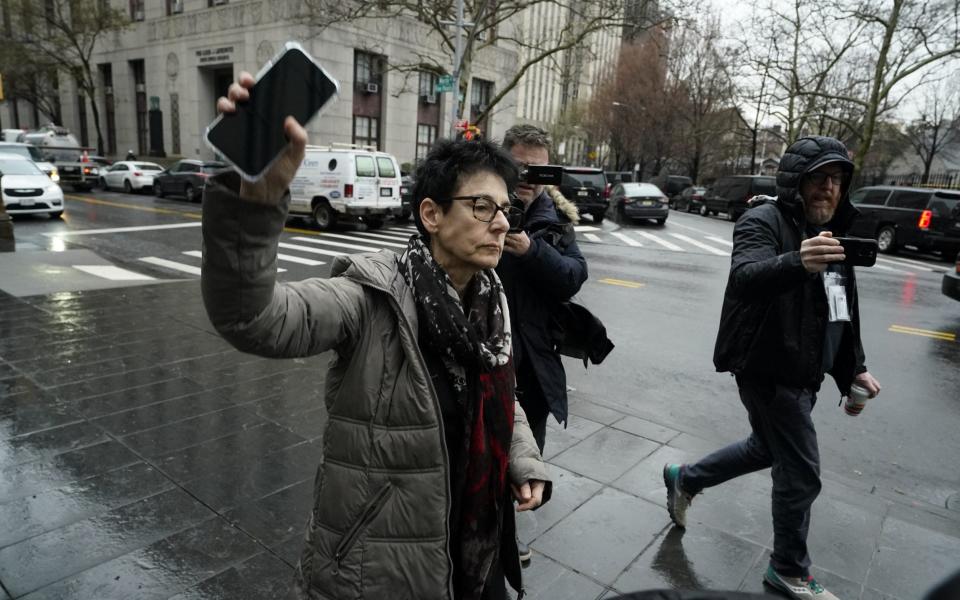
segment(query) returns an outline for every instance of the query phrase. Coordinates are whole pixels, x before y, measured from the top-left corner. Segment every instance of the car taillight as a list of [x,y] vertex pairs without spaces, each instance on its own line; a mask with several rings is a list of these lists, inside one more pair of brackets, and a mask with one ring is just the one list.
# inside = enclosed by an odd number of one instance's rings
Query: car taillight
[[345,184],[344,187],[344,197],[349,198],[353,197],[353,185],[351,184]]
[[91,170],[90,168],[86,167],[83,169],[84,174],[90,174]]
[[611,184],[607,183],[604,190],[603,196],[605,199],[609,198],[611,190]]
[[137,171],[133,172],[133,176],[138,177],[144,176],[142,172],[135,172]]
[[209,173],[199,172],[201,173],[196,173],[196,175],[200,176],[200,177],[205,179],[210,177],[210,175]]
[[925,230],[929,228],[932,218],[932,211],[928,209],[929,210],[923,210],[918,223],[918,227]]

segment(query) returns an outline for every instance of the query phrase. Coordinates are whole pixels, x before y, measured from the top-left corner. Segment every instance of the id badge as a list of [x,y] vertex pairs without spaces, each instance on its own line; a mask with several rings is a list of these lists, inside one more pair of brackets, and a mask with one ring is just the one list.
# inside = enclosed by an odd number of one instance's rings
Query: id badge
[[849,311],[845,284],[847,279],[843,274],[834,272],[823,272],[823,280],[828,304],[829,316],[829,322],[842,322],[851,320]]

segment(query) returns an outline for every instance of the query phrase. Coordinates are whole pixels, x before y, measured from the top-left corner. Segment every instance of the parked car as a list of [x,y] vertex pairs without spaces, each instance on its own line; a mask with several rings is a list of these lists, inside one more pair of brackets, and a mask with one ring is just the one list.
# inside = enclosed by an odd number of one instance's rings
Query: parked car
[[703,203],[703,199],[707,188],[698,186],[689,186],[678,195],[670,199],[672,208],[687,212],[692,212],[699,211]]
[[594,223],[601,223],[609,207],[607,181],[602,169],[588,167],[563,167],[563,174],[559,191],[569,200],[575,203],[580,214],[591,214]]
[[414,185],[414,180],[412,175],[402,175],[401,180],[400,194],[401,196],[401,212],[398,218],[405,221],[411,216],[413,199]]
[[119,161],[102,171],[99,182],[101,188],[105,190],[122,188],[127,194],[137,191],[141,191],[146,188],[153,188],[155,176],[164,170],[162,166],[155,163],[136,161]]
[[960,249],[960,191],[923,188],[884,186],[871,186],[858,189],[851,196],[851,201],[860,213],[849,230],[849,236],[872,237],[878,240],[878,249],[883,252],[894,253],[902,246],[911,246],[923,251],[940,251],[945,260],[952,260]]
[[669,201],[666,195],[656,186],[651,183],[621,183],[612,187],[610,201],[616,220],[621,223],[636,219],[654,219],[660,225],[664,225],[669,214]]
[[154,192],[157,197],[172,196],[181,196],[190,202],[200,202],[208,178],[228,166],[224,163],[212,161],[204,161],[192,159],[185,159],[177,162],[168,169],[161,172],[154,176],[153,183]]
[[62,216],[64,205],[64,197],[62,189],[39,169],[33,161],[18,155],[0,153],[0,194],[7,213],[11,215],[48,213],[53,219]]
[[943,294],[956,300],[960,300],[960,253],[958,253],[955,259],[955,267],[953,271],[948,271],[944,275],[941,288]]
[[730,221],[736,221],[748,208],[747,200],[758,195],[776,196],[776,179],[771,176],[745,175],[721,177],[705,193],[700,211],[701,215],[725,213]]
[[661,173],[651,179],[650,183],[656,185],[668,198],[672,198],[678,195],[685,189],[693,185],[692,179],[686,176],[672,175],[665,173]]
[[370,228],[381,227],[386,217],[402,215],[401,180],[399,164],[394,156],[371,147],[347,144],[328,147],[307,146],[304,159],[290,185],[290,214],[311,216],[319,229],[329,229],[340,219],[360,219]]
[[50,179],[55,182],[59,182],[59,175],[58,170],[53,163],[47,160],[41,150],[34,146],[24,143],[0,142],[0,153],[11,154],[15,154],[33,161],[40,170],[47,174]]

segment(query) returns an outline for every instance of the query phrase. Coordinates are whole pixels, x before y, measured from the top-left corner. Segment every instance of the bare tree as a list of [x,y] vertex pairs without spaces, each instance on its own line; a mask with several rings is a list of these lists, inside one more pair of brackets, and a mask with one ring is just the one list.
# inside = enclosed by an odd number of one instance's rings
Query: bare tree
[[92,57],[99,41],[112,32],[120,31],[129,25],[129,20],[123,11],[112,8],[109,3],[98,0],[48,0],[44,3],[25,1],[17,3],[12,0],[8,3],[10,20],[17,24],[11,28],[9,43],[13,49],[12,54],[20,60],[23,68],[43,73],[53,69],[75,80],[80,90],[90,101],[97,133],[98,151],[103,154],[104,145],[99,110],[95,95],[98,86]]
[[815,3],[793,0],[789,9],[781,9],[779,3],[770,2],[765,9],[762,41],[772,46],[771,59],[765,66],[774,82],[773,113],[784,122],[787,142],[805,133],[823,133],[841,137],[856,147],[854,160],[857,171],[864,166],[880,121],[897,108],[908,95],[928,81],[935,64],[960,56],[960,0],[840,0],[830,3]]
[[688,174],[695,182],[700,178],[703,167],[720,158],[725,146],[717,141],[730,131],[730,109],[735,99],[735,86],[733,82],[730,51],[722,46],[719,20],[710,14],[691,26],[679,26],[671,32],[669,47],[668,78],[675,83],[677,104],[675,113],[678,121],[676,156],[684,165]]
[[924,90],[921,116],[906,127],[906,136],[910,144],[922,161],[923,165],[922,184],[928,182],[932,164],[936,156],[941,155],[960,140],[960,92],[958,92],[956,80],[945,80],[929,86]]
[[[475,122],[482,121],[517,85],[532,66],[545,61],[555,60],[566,51],[578,48],[589,51],[587,44],[595,34],[605,31],[617,31],[628,26],[634,29],[650,27],[668,18],[666,10],[642,11],[642,18],[649,22],[634,23],[640,13],[624,11],[624,0],[464,0],[465,20],[473,24],[465,32],[459,80],[454,86],[464,98],[472,75],[474,59],[488,48],[504,46],[517,50],[519,60],[505,84],[499,86],[485,109],[470,118]],[[388,68],[401,71],[422,70],[440,74],[450,73],[456,45],[456,29],[449,25],[456,13],[456,0],[305,0],[301,23],[318,33],[333,25],[358,21],[396,23],[398,19],[414,19],[428,28],[429,34],[420,44],[421,50],[413,51],[412,56],[389,59]],[[539,7],[552,7],[559,15],[559,27],[537,22],[525,30],[522,25],[525,12]]]
[[679,125],[678,112],[684,101],[677,80],[667,77],[667,58],[664,51],[665,39],[650,38],[643,42],[622,46],[615,76],[599,88],[591,100],[588,116],[605,140],[609,140],[612,155],[609,162],[616,171],[639,163],[641,174],[648,170],[655,175],[673,154]]

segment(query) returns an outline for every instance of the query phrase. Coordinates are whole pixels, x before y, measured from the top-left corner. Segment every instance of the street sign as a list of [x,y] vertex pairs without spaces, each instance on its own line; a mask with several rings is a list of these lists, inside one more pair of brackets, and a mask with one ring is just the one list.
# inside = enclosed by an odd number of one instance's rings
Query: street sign
[[440,93],[449,92],[453,91],[454,85],[453,77],[450,75],[444,75],[440,77],[435,85],[435,92]]

